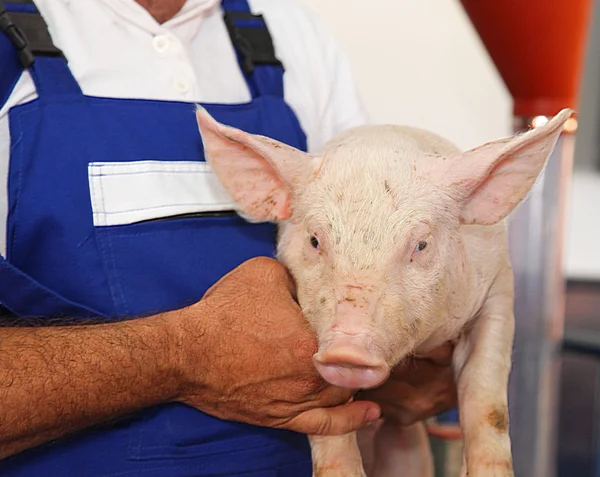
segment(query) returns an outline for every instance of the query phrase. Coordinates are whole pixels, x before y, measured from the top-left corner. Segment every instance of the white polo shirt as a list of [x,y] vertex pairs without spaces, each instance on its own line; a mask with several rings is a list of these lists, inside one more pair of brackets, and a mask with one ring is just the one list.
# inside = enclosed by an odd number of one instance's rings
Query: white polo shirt
[[[250,94],[239,67],[232,44],[222,18],[219,0],[188,0],[177,15],[162,25],[157,23],[147,11],[133,0],[34,0],[47,23],[55,45],[65,53],[70,67],[84,94],[103,97],[222,103],[240,103],[250,100]],[[286,71],[284,77],[285,99],[295,112],[307,136],[309,151],[318,152],[327,140],[345,129],[367,122],[367,116],[356,90],[348,61],[333,38],[316,18],[293,0],[249,0],[253,12],[263,14],[274,42],[276,55],[283,63]],[[25,71],[6,103],[0,110],[0,252],[4,255],[6,244],[7,186],[10,144],[8,111],[11,107],[37,98],[36,90],[29,73]]]

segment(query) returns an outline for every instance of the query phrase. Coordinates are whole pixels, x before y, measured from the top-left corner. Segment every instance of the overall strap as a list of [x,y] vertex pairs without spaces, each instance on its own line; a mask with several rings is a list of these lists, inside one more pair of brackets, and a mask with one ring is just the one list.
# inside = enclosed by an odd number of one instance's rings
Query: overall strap
[[284,67],[275,55],[273,42],[267,26],[262,15],[252,13],[247,0],[223,0],[222,5],[224,12],[224,19],[232,42],[235,48],[240,66],[253,98],[266,95],[284,98],[283,78]]
[[[0,108],[4,105],[25,68],[29,69],[35,82],[40,97],[55,94],[76,93],[81,95],[81,90],[72,75],[61,51],[54,46],[46,24],[33,2],[29,0],[0,1]],[[12,314],[19,316],[40,317],[104,317],[101,313],[87,307],[68,300],[39,283],[0,256],[0,310],[8,310]]]
[[36,85],[38,96],[45,97],[52,95],[73,94],[82,95],[81,89],[72,75],[62,51],[54,45],[46,23],[34,4],[31,0],[0,0],[0,63],[2,74],[0,80],[0,105],[4,104],[24,69],[29,69]]

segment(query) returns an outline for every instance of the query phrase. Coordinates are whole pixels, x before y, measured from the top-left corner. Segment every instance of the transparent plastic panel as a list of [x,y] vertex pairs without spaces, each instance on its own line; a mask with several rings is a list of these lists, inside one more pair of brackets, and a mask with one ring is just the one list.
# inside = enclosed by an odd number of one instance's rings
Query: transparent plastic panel
[[563,243],[565,235],[565,214],[571,176],[574,136],[563,134],[557,144],[541,179],[534,187],[529,197],[512,216],[509,223],[509,235],[511,258],[515,276],[515,310],[516,328],[513,355],[513,365],[509,386],[510,427],[516,477],[555,477],[556,428],[557,418],[557,397],[560,361],[560,342],[562,338],[564,313],[565,285],[562,259]]

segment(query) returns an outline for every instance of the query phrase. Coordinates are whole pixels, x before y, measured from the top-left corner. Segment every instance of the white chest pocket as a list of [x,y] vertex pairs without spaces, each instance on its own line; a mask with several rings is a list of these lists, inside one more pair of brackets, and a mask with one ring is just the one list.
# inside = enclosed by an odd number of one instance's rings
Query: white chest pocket
[[182,214],[235,210],[235,202],[222,186],[208,163],[193,161],[162,161],[150,160],[129,162],[103,162],[89,163],[88,174],[94,226],[108,226],[123,225]]

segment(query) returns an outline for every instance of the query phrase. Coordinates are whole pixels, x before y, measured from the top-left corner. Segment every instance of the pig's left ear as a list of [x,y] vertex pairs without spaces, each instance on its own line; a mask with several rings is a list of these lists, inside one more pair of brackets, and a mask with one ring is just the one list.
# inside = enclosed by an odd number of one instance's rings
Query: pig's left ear
[[196,115],[206,159],[224,187],[236,202],[241,212],[247,219],[255,222],[268,221],[281,221],[289,219],[292,214],[292,204],[294,192],[306,186],[314,173],[316,164],[316,157],[269,138],[250,134],[217,122],[204,108],[198,107]]
[[546,124],[523,134],[489,143],[466,152],[452,161],[453,169],[447,177],[462,206],[461,222],[467,224],[492,225],[504,219],[524,198],[530,190],[541,173],[556,143],[565,123],[572,113],[570,109],[564,109]]

